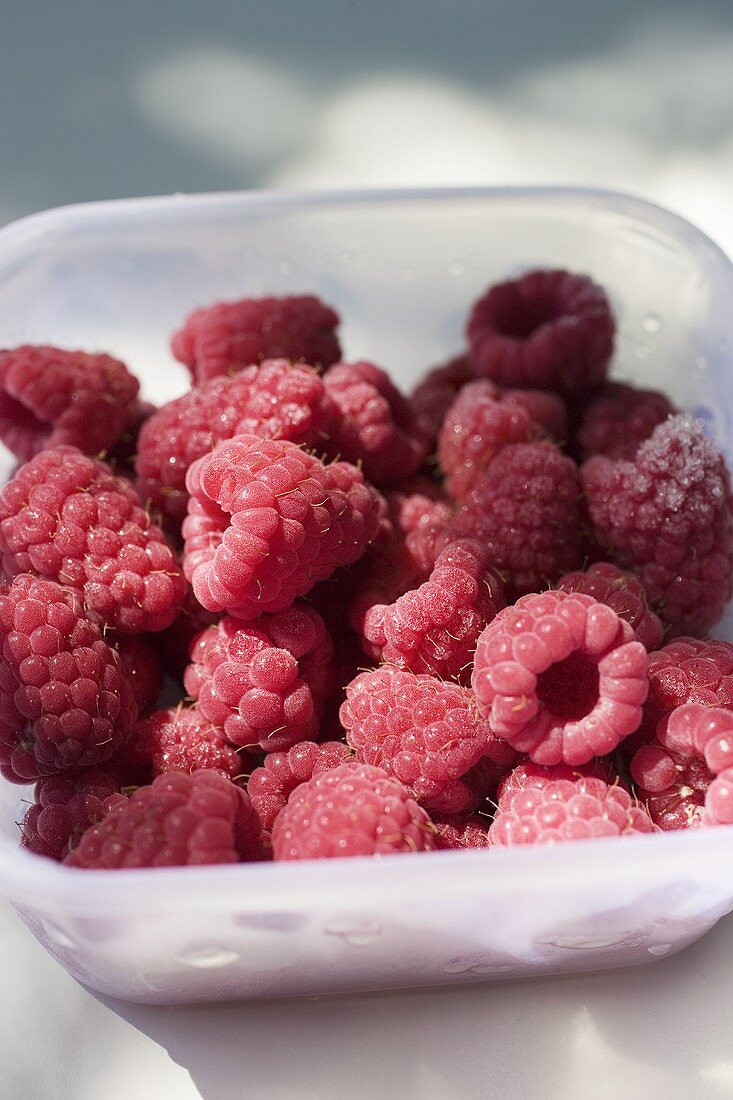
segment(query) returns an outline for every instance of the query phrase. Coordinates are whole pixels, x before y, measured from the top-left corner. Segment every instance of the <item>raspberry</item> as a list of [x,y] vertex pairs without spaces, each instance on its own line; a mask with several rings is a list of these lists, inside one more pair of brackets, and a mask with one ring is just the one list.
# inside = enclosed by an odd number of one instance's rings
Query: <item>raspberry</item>
[[421,437],[417,422],[409,403],[394,386],[385,372],[371,363],[359,362],[351,364],[342,363],[330,368],[324,376],[324,385],[334,410],[329,432],[329,450],[331,454],[359,465],[368,479],[380,486],[396,484],[415,473],[426,456],[428,443]]
[[472,683],[481,712],[490,720],[492,729],[519,751],[527,753],[535,763],[580,765],[614,750],[623,738],[638,728],[648,688],[646,649],[634,637],[631,627],[607,606],[584,594],[553,591],[526,596],[499,614],[483,631],[477,645]]
[[639,446],[634,462],[596,456],[588,460],[581,470],[595,537],[605,553],[610,554],[619,565],[637,572],[652,602],[677,633],[704,634],[720,617],[733,590],[733,503],[729,476],[722,456],[691,416],[673,416],[655,429],[650,438]]
[[428,581],[415,590],[407,592],[390,605],[376,604],[364,615],[363,640],[365,651],[370,657],[409,671],[458,680],[470,679],[472,658],[479,634],[504,604],[502,586],[495,574],[485,568],[481,546],[471,539],[451,543],[440,555]]
[[60,862],[75,846],[79,838],[88,827],[99,822],[114,805],[125,800],[118,777],[102,769],[84,769],[64,775],[56,775],[42,779],[36,784],[34,804],[28,809],[21,827],[22,845],[34,853]]
[[125,427],[132,407],[136,402],[139,384],[123,363],[107,355],[64,350],[46,346],[25,345],[9,350],[0,351],[0,440],[19,458],[26,461],[45,448],[60,445],[73,445],[92,456],[113,446]]
[[497,738],[479,714],[472,694],[468,689],[424,675],[417,675],[384,666],[373,671],[360,674],[347,688],[340,715],[348,742],[361,762],[383,768],[406,785],[426,807],[450,814],[473,809],[480,799],[475,782],[467,781],[468,772],[487,755],[496,763],[514,757],[504,742]]
[[580,502],[581,494],[580,480],[575,463],[550,442],[508,444],[494,457],[483,476],[459,503],[452,527],[454,535],[472,537],[483,544],[488,563],[503,576],[509,600],[530,592],[540,591],[564,573],[580,566],[584,555]]
[[292,792],[299,786],[324,772],[337,767],[351,758],[351,752],[343,742],[324,742],[320,744],[305,740],[284,752],[271,753],[266,756],[263,765],[252,772],[247,787],[253,806],[258,815],[264,832],[271,833],[276,819],[285,806]]
[[122,635],[112,643],[119,656],[121,668],[131,685],[140,718],[144,717],[153,711],[163,686],[163,667],[159,651],[150,638],[143,636],[132,636]]
[[340,321],[335,311],[313,295],[275,298],[247,299],[231,302],[222,302],[193,311],[187,318],[182,328],[173,335],[171,345],[174,356],[188,367],[197,383],[234,372],[264,359],[279,358],[295,361],[303,361],[318,367],[327,367],[339,359],[341,351],[335,331]]
[[643,727],[649,740],[653,737],[658,724],[675,709],[686,704],[696,704],[733,710],[733,644],[720,640],[703,641],[681,636],[650,655],[648,665],[649,693],[644,709]]
[[469,360],[466,356],[459,356],[429,371],[413,391],[410,400],[413,412],[422,435],[428,442],[429,446],[433,446],[436,442],[447,410],[463,386],[476,377]]
[[528,788],[543,789],[548,783],[560,780],[573,781],[583,777],[600,779],[609,784],[618,781],[606,761],[594,759],[585,764],[574,767],[561,763],[551,766],[545,766],[526,760],[516,766],[500,780],[497,790],[497,798],[499,805],[505,802],[513,791]]
[[348,762],[320,774],[297,787],[276,819],[273,831],[273,853],[275,860],[289,860],[367,855],[378,856],[432,850],[434,846],[433,834],[428,815],[413,799],[405,788],[380,768],[354,762]]
[[100,823],[93,825],[82,835],[77,846],[63,861],[67,866],[85,869],[116,869],[232,863],[261,859],[263,855],[261,832],[258,819],[245,792],[216,772],[198,770],[192,774],[170,773],[156,777],[151,785],[137,789],[128,800],[113,807]]
[[99,627],[84,618],[81,602],[75,593],[57,584],[21,574],[11,584],[0,587],[0,641],[3,650],[0,665],[0,772],[12,782],[27,782],[77,765],[91,767],[108,759],[129,735],[137,718],[132,689],[122,670],[118,656],[103,639]]
[[653,390],[639,389],[631,385],[620,383],[607,383],[599,395],[588,404],[583,413],[577,437],[581,455],[584,459],[596,454],[602,454],[614,459],[633,460],[640,444],[650,437],[656,427],[677,411],[665,395]]
[[184,681],[187,693],[199,701],[199,709],[212,722],[223,729],[229,740],[243,747],[259,747],[266,752],[280,752],[301,741],[313,739],[317,733],[324,702],[330,690],[333,644],[321,618],[311,607],[296,603],[286,611],[263,615],[250,624],[227,616],[215,626],[201,633],[191,646],[191,663],[185,672]]
[[193,497],[182,531],[186,540],[184,567],[199,602],[210,611],[224,610],[243,619],[254,619],[264,612],[282,611],[341,566],[355,563],[378,533],[380,518],[378,494],[364,482],[361,472],[346,463],[325,464],[288,441],[262,440],[253,435],[242,435],[219,444],[211,454],[199,460],[188,470],[187,485]]
[[436,850],[459,850],[483,848],[489,845],[488,832],[489,823],[486,817],[476,814],[468,816],[450,815],[443,815],[434,813],[431,818],[435,831],[434,843]]
[[178,706],[157,711],[138,724],[128,751],[135,762],[151,764],[154,775],[177,771],[189,773],[201,769],[216,771],[233,780],[245,770],[236,749],[229,744],[222,730],[213,725],[198,708]]
[[511,847],[524,844],[552,844],[565,841],[628,835],[653,832],[654,826],[646,812],[623,787],[606,784],[602,779],[583,776],[573,780],[562,779],[547,782],[543,785],[509,790],[502,800],[489,830],[489,842],[493,845]]
[[203,630],[215,624],[219,620],[219,615],[208,611],[202,607],[196,599],[190,585],[187,586],[181,609],[171,626],[159,635],[160,653],[168,674],[180,680],[185,668],[188,664],[190,646],[196,636]]
[[20,573],[31,572],[47,580],[58,581],[82,595],[86,611],[94,621],[127,633],[162,630],[172,622],[184,597],[185,583],[178,563],[161,530],[150,521],[133,486],[123,478],[116,477],[104,463],[84,456],[74,447],[57,447],[43,451],[24,466],[0,493],[0,571],[7,580]]
[[563,444],[568,435],[568,412],[564,401],[558,394],[549,391],[530,389],[507,389],[500,391],[502,403],[522,407],[537,425],[556,443]]
[[591,565],[584,571],[571,572],[561,578],[554,587],[567,592],[581,592],[608,606],[631,626],[638,641],[642,643],[648,651],[657,650],[662,643],[664,635],[664,628],[658,616],[651,610],[644,586],[635,574],[618,569],[615,565],[603,561]]
[[703,760],[698,757],[674,752],[656,742],[639,747],[631,760],[630,771],[639,795],[655,825],[664,832],[701,826],[706,793],[713,777]]
[[516,279],[492,286],[474,305],[467,324],[470,357],[476,372],[500,384],[522,388],[548,389],[569,395],[582,395],[602,384],[613,351],[615,324],[608,300],[602,288],[585,276],[562,271],[536,270]]

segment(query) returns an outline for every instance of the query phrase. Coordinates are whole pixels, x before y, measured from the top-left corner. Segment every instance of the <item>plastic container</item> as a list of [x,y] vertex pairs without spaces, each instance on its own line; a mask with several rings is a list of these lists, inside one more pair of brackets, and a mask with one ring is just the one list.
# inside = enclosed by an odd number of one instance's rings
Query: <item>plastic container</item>
[[[618,195],[586,191],[512,189],[309,195],[237,194],[135,200],[62,209],[26,219],[0,232],[0,346],[36,341],[109,350],[130,362],[153,400],[183,392],[189,380],[167,351],[167,336],[189,308],[218,298],[267,292],[316,291],[341,310],[346,353],[383,362],[404,385],[461,346],[461,326],[470,302],[490,281],[529,266],[563,266],[587,272],[609,288],[620,323],[615,375],[662,384],[682,404],[697,410],[729,453],[733,447],[730,359],[733,342],[733,269],[721,252],[694,227],[646,203]],[[110,873],[70,871],[19,850],[17,825],[28,791],[3,783],[0,790],[0,888],[45,947],[80,981],[99,991],[131,1000],[170,1003],[411,986],[650,962],[690,944],[733,907],[733,829],[568,844],[553,849],[429,854],[403,858]]]

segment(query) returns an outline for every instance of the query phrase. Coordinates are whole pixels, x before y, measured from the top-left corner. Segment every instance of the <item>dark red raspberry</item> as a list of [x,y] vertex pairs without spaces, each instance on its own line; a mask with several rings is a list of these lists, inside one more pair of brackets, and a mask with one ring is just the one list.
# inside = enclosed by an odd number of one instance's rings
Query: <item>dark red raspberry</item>
[[122,669],[131,684],[140,719],[153,712],[163,686],[163,667],[157,641],[145,636],[131,636],[123,635],[114,640],[113,644],[119,656]]
[[339,359],[341,350],[335,331],[340,321],[337,313],[313,295],[306,295],[221,302],[193,311],[187,318],[182,328],[173,335],[171,345],[174,356],[190,369],[195,381],[199,383],[218,376],[229,374],[266,359],[281,358],[296,362],[305,362],[315,367],[328,367]]
[[595,455],[583,465],[582,475],[596,541],[620,566],[637,571],[652,604],[677,633],[704,634],[719,619],[733,590],[733,501],[729,476],[723,457],[692,417],[680,414],[657,427],[649,439],[639,446],[634,463]]
[[296,788],[275,821],[273,832],[273,853],[275,860],[291,860],[373,855],[378,856],[433,850],[434,846],[433,831],[427,814],[414,800],[403,786],[380,768],[354,762],[348,762],[320,774]]
[[179,610],[186,586],[177,560],[160,529],[149,519],[133,486],[124,478],[116,477],[104,463],[84,456],[74,447],[57,447],[43,451],[24,466],[0,491],[0,568],[5,579],[26,571],[75,589],[83,598],[85,610],[94,621],[127,633],[158,631],[170,625]]
[[63,861],[67,866],[85,869],[116,869],[233,863],[263,858],[262,837],[258,819],[245,792],[216,772],[201,770],[192,774],[170,773],[158,776],[150,786],[139,788],[124,802],[113,807],[101,822],[92,826],[82,835],[77,846]]
[[435,832],[434,844],[436,850],[455,850],[478,849],[488,847],[489,843],[488,836],[489,820],[484,816],[474,814],[467,817],[458,815],[445,815],[433,813],[431,819]]
[[337,568],[357,562],[377,534],[381,520],[378,493],[365,483],[360,471],[346,463],[325,464],[292,443],[243,435],[219,444],[212,453],[196,462],[190,469],[186,482],[192,497],[182,531],[186,540],[184,567],[199,602],[210,611],[224,610],[248,621],[265,612],[283,611],[298,597],[335,572]]
[[480,636],[476,651],[472,684],[479,706],[497,735],[505,738],[517,751],[528,753],[535,763],[580,765],[608,753],[639,726],[648,689],[646,649],[634,639],[632,628],[608,607],[583,594],[553,591],[525,596],[497,615]]
[[180,612],[170,626],[155,639],[159,642],[159,650],[167,672],[176,679],[181,679],[185,668],[189,662],[189,650],[194,638],[203,630],[215,624],[220,616],[201,607],[191,588],[187,583],[186,591]]
[[332,687],[333,643],[323,621],[316,611],[304,604],[295,604],[285,611],[263,615],[250,624],[227,616],[216,625],[202,632],[191,646],[191,662],[184,675],[185,688],[191,697],[198,700],[201,712],[223,730],[230,741],[243,747],[260,748],[266,752],[281,752],[300,741],[313,740],[317,734],[324,703]]
[[497,790],[497,799],[499,804],[506,800],[512,791],[529,788],[544,788],[548,783],[563,780],[574,781],[583,777],[598,778],[609,784],[619,781],[608,763],[603,760],[595,759],[583,765],[572,767],[563,763],[545,767],[528,760],[522,761],[500,780]]
[[615,565],[605,562],[591,564],[586,570],[568,573],[557,582],[555,588],[568,592],[581,592],[608,606],[632,627],[638,640],[650,651],[658,649],[664,638],[664,627],[657,615],[651,610],[644,586],[634,573],[620,570]]
[[640,444],[650,437],[656,427],[678,411],[665,395],[656,391],[637,388],[629,384],[617,383],[607,383],[601,392],[584,409],[577,437],[581,457],[584,459],[596,454],[602,454],[614,459],[633,460]]
[[555,270],[537,270],[490,288],[474,305],[467,324],[467,335],[471,359],[476,373],[505,386],[554,390],[572,396],[585,394],[602,384],[613,351],[615,324],[609,303],[603,289],[586,276]]
[[22,574],[0,589],[0,642],[3,650],[0,665],[0,772],[12,782],[27,782],[77,765],[91,767],[108,760],[130,734],[137,715],[132,688],[124,674],[117,654],[104,640],[98,626],[85,619],[81,602],[75,593],[59,585]]
[[452,526],[453,535],[475,538],[483,544],[489,564],[499,572],[505,584],[508,600],[529,592],[540,591],[564,573],[580,567],[584,554],[580,500],[582,495],[578,471],[573,461],[551,443],[543,442],[506,445],[492,460],[483,476],[460,502]]
[[447,410],[462,387],[476,377],[474,371],[467,356],[459,356],[429,371],[413,391],[410,400],[421,433],[431,447],[435,445]]
[[259,817],[264,833],[271,833],[276,819],[285,806],[292,792],[303,783],[324,772],[332,769],[352,758],[350,749],[343,742],[325,742],[318,744],[305,740],[284,752],[271,753],[266,756],[263,765],[252,772],[247,787],[253,806]]
[[82,769],[63,775],[55,775],[42,779],[36,784],[34,804],[28,809],[21,827],[22,845],[34,853],[60,862],[75,846],[79,838],[90,826],[99,822],[115,804],[125,801],[118,776],[101,769]]
[[0,440],[21,460],[26,461],[45,448],[60,445],[72,445],[92,456],[112,447],[121,435],[137,398],[139,383],[123,363],[107,355],[65,350],[47,346],[24,345],[13,349],[0,351]]
[[383,370],[368,362],[358,362],[351,364],[342,363],[330,368],[324,376],[325,391],[333,406],[333,416],[329,430],[328,450],[331,455],[359,465],[368,479],[379,486],[394,485],[413,475],[427,454],[427,443],[421,435],[418,424],[409,402],[396,388]]
[[126,752],[131,760],[151,766],[154,775],[177,771],[190,773],[202,769],[215,771],[233,780],[247,770],[235,747],[229,744],[223,731],[212,724],[197,707],[179,706],[157,711],[138,724]]

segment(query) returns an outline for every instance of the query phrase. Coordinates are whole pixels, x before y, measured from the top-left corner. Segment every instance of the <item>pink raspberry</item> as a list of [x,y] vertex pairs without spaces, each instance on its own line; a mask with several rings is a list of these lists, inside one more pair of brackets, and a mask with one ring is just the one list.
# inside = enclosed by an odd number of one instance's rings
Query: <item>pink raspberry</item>
[[540,591],[564,573],[580,566],[584,555],[580,478],[575,464],[551,442],[508,444],[494,457],[484,474],[459,503],[453,522],[453,535],[475,538],[483,544],[489,564],[501,574],[509,600],[525,593]]
[[478,713],[473,695],[468,689],[424,675],[418,675],[383,666],[378,669],[360,674],[346,689],[346,700],[339,712],[347,740],[361,762],[383,768],[406,785],[426,807],[448,813],[458,813],[474,809],[481,797],[469,772],[487,756],[501,772],[514,756],[506,743],[494,735],[488,724]]
[[118,776],[101,769],[82,769],[63,775],[54,775],[40,780],[36,785],[34,803],[27,811],[21,827],[21,844],[35,854],[60,861],[74,848],[79,838],[88,827],[99,822],[114,805],[125,800]]
[[191,662],[184,675],[185,687],[190,696],[199,701],[199,709],[211,722],[222,728],[230,741],[244,747],[259,747],[266,752],[280,752],[301,741],[315,739],[325,700],[331,688],[332,641],[320,616],[308,605],[296,603],[285,611],[261,616],[251,624],[226,616],[215,626],[201,633],[191,646]]
[[664,627],[657,615],[651,610],[644,586],[634,573],[621,570],[611,563],[598,562],[591,565],[584,571],[571,572],[560,578],[554,587],[567,592],[581,592],[608,606],[632,627],[637,638],[649,652],[658,649],[664,638]]
[[127,633],[162,630],[173,621],[183,599],[185,584],[178,562],[160,529],[150,521],[133,486],[126,479],[116,477],[104,463],[84,456],[74,447],[57,447],[43,451],[24,466],[0,491],[0,571],[6,580],[26,571],[70,587],[83,597],[86,612],[94,621]]
[[305,740],[295,745],[286,752],[268,753],[262,766],[255,769],[250,776],[247,787],[253,806],[259,817],[263,830],[267,834],[271,833],[276,819],[285,806],[291,794],[296,788],[314,777],[337,767],[353,757],[349,749],[343,742],[324,742],[320,744]]
[[607,606],[584,594],[550,591],[523,597],[513,606],[501,611],[485,629],[477,644],[472,685],[480,708],[496,733],[537,763],[579,765],[610,752],[629,734],[638,728],[648,690],[646,649],[634,639],[632,628]]
[[427,444],[422,436],[409,402],[396,388],[383,370],[368,362],[358,362],[351,364],[342,363],[330,368],[323,377],[326,392],[333,406],[333,416],[329,430],[329,453],[359,465],[368,479],[379,486],[397,484],[417,471],[427,453]]
[[163,686],[163,668],[161,656],[157,646],[150,637],[142,636],[121,635],[112,643],[119,656],[121,668],[131,685],[140,718],[144,717],[153,711]]
[[211,723],[198,708],[179,706],[156,711],[137,726],[127,751],[132,760],[152,767],[153,776],[175,771],[190,773],[202,769],[215,771],[233,780],[247,770],[236,749],[229,744],[223,731]]
[[637,388],[629,384],[617,383],[606,383],[601,392],[584,409],[577,437],[580,452],[583,459],[599,453],[614,459],[633,460],[640,444],[650,437],[656,427],[678,411],[665,395],[656,391]]
[[57,584],[22,574],[0,589],[0,642],[3,650],[0,665],[0,772],[11,782],[27,782],[77,765],[91,767],[109,759],[129,735],[137,718],[132,688],[121,667],[118,656],[104,640],[98,626],[85,619],[81,602],[75,593]]
[[585,276],[562,271],[537,270],[490,288],[474,305],[467,324],[467,335],[471,359],[476,373],[508,386],[554,390],[571,396],[584,394],[602,384],[613,351],[615,324],[609,303],[603,289]]
[[67,866],[84,869],[116,869],[233,863],[263,858],[262,837],[258,819],[245,792],[216,772],[201,770],[191,774],[169,773],[156,777],[151,785],[137,789],[129,799],[114,806],[99,823],[91,826],[81,837],[77,846],[63,860]]
[[126,425],[131,408],[136,402],[139,384],[123,363],[107,355],[65,350],[47,346],[24,345],[10,350],[0,350],[0,440],[21,460],[26,461],[45,448],[71,444],[91,456],[113,447]]
[[487,818],[477,814],[466,816],[432,813],[431,818],[435,831],[434,845],[436,850],[460,850],[485,848],[489,846],[488,834],[489,822]]
[[594,759],[585,764],[573,767],[562,763],[551,766],[544,766],[525,759],[505,775],[498,784],[497,799],[500,806],[516,790],[531,788],[543,789],[547,784],[558,780],[573,781],[582,778],[596,778],[610,784],[618,781],[618,777],[613,773],[611,767],[603,760]]
[[273,853],[275,861],[372,855],[379,856],[432,850],[434,846],[433,832],[427,814],[414,800],[403,786],[380,768],[354,762],[348,762],[321,773],[295,789],[275,821],[273,832]]
[[264,359],[281,358],[296,362],[303,361],[318,367],[327,367],[339,359],[341,351],[335,331],[340,321],[335,311],[312,295],[220,302],[194,311],[187,318],[182,328],[173,335],[171,345],[174,356],[189,367],[196,383],[204,382],[214,377],[229,374]]
[[217,443],[243,433],[251,433],[266,438],[282,438],[300,444],[322,448],[328,416],[323,383],[311,368],[293,365],[283,360],[271,360],[244,369],[232,377],[217,378],[166,404],[147,420],[140,433],[136,463],[138,489],[142,497],[172,521],[181,520],[185,515],[188,496],[185,483],[187,471],[194,461],[209,453]]
[[363,640],[365,651],[370,657],[409,671],[463,681],[470,680],[473,653],[480,633],[504,605],[502,586],[496,575],[485,567],[482,549],[477,542],[467,539],[450,544],[440,555],[428,581],[401,596],[392,605],[376,604],[364,615]]
[[379,498],[357,469],[345,463],[325,464],[288,441],[262,440],[253,435],[242,435],[219,444],[211,454],[199,460],[188,470],[187,485],[192,497],[183,527],[185,542],[184,569],[199,602],[210,611],[224,610],[249,621],[262,613],[285,610],[295,598],[308,592],[314,584],[329,577],[338,567],[355,563],[378,533],[380,518]]
[[703,634],[719,619],[733,590],[733,502],[729,475],[722,456],[691,416],[679,415],[658,426],[648,440],[640,445],[633,462],[596,456],[587,461],[581,470],[596,541],[621,567],[637,571],[652,603],[678,633]]
[[475,378],[475,374],[468,358],[463,355],[454,358],[428,372],[414,389],[410,398],[412,409],[422,435],[427,441],[429,446],[435,445],[447,410],[463,386]]

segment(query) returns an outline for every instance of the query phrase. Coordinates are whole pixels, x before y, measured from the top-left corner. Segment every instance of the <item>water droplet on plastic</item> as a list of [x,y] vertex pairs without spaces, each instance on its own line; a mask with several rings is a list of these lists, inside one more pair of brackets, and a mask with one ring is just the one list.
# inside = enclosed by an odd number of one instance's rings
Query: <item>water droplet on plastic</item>
[[729,342],[725,339],[720,339],[718,343],[718,349],[722,355],[726,355],[730,352],[730,347]]
[[351,266],[355,263],[357,258],[355,252],[351,250],[344,250],[340,255],[340,261],[343,266]]
[[650,313],[643,319],[642,326],[645,331],[651,333],[656,333],[662,328],[662,321],[658,314]]
[[74,946],[74,942],[65,931],[49,921],[44,921],[44,928],[49,939],[58,945],[64,948],[70,948]]
[[326,935],[334,936],[340,939],[349,946],[357,948],[363,948],[372,946],[383,932],[382,926],[375,921],[366,920],[362,921],[355,921],[333,922],[323,927]]
[[285,275],[291,274],[293,270],[293,263],[289,259],[285,258],[280,261],[280,272]]
[[708,366],[708,362],[706,357],[702,356],[697,356],[694,360],[694,365],[697,370],[702,371],[706,370]]
[[453,260],[448,266],[448,271],[451,276],[458,277],[462,276],[465,271],[465,265],[459,260]]
[[653,945],[647,948],[647,952],[655,956],[662,956],[672,951],[673,945],[669,943],[664,943],[662,944]]
[[441,972],[447,974],[466,974],[471,973],[480,974],[505,973],[515,970],[516,966],[513,961],[501,956],[493,956],[489,954],[484,955],[460,957],[451,960],[441,968]]
[[186,965],[200,969],[213,969],[222,968],[231,964],[236,961],[238,957],[237,953],[217,944],[200,944],[191,946],[178,953],[177,960]]

